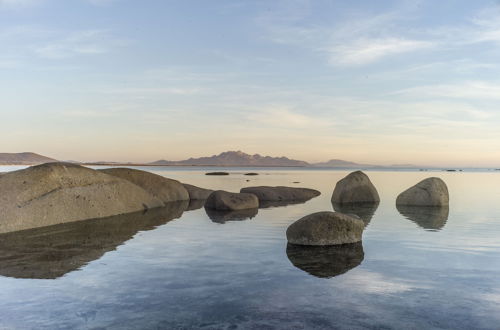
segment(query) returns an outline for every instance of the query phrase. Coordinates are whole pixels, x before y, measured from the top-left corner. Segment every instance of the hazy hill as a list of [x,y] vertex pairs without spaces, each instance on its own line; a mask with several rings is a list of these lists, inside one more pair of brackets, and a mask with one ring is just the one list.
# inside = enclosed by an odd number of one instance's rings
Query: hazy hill
[[194,158],[190,158],[186,160],[178,161],[174,161],[160,160],[149,164],[152,165],[190,165],[195,166],[199,165],[208,166],[309,166],[308,162],[290,159],[286,157],[278,157],[262,156],[258,154],[251,155],[240,151],[228,151],[220,154],[208,157]]
[[363,168],[370,167],[376,167],[375,165],[363,164],[347,161],[337,159],[333,159],[326,162],[317,163],[313,164],[313,166],[318,167],[334,167],[349,168],[353,167],[354,168],[365,167]]
[[21,153],[0,153],[0,164],[7,165],[31,165],[57,161],[58,160],[30,152],[25,152]]

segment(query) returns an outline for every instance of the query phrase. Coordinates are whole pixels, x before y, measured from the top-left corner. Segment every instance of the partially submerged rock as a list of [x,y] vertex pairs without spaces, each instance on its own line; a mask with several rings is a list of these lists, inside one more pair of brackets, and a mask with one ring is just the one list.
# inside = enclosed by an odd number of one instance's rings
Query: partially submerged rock
[[351,173],[341,180],[337,182],[331,199],[332,203],[342,204],[357,203],[377,203],[380,201],[379,194],[367,175],[361,171],[357,171]]
[[206,200],[208,197],[213,191],[213,190],[201,188],[193,185],[187,184],[184,183],[183,185],[186,190],[188,191],[189,197],[192,200]]
[[135,169],[125,168],[110,168],[101,170],[99,171],[131,182],[141,187],[155,197],[166,203],[170,202],[186,200],[190,200],[188,192],[180,182],[152,173]]
[[287,256],[292,264],[296,267],[314,276],[321,278],[329,278],[343,274],[360,265],[364,258],[364,250],[361,242],[356,243],[331,246],[303,246],[291,244],[287,244],[286,252]]
[[423,206],[444,206],[449,204],[449,195],[447,186],[442,179],[436,177],[432,177],[423,180],[400,194],[397,198],[396,203],[398,205]]
[[258,213],[258,208],[246,209],[239,210],[233,211],[224,211],[216,210],[208,208],[204,208],[209,218],[214,222],[223,224],[229,221],[241,221],[254,218]]
[[253,194],[257,196],[260,202],[303,202],[315,197],[319,196],[321,194],[319,191],[312,189],[281,186],[274,187],[270,186],[256,186],[254,187],[245,187],[240,190],[241,193],[249,193]]
[[54,279],[76,270],[95,260],[100,259],[107,251],[112,251],[139,232],[153,229],[181,216],[188,202],[182,201],[169,203],[163,207],[137,212],[103,218],[80,221],[8,233],[0,235],[0,275],[16,278],[49,279]]
[[362,220],[356,216],[347,215],[341,213],[324,211],[326,212],[318,212],[304,217],[291,224],[286,231],[286,235],[289,243],[300,245],[311,245],[320,246],[345,244],[358,242],[362,240],[362,234],[365,226]]
[[449,205],[441,206],[427,206],[425,207],[419,206],[397,205],[398,211],[406,218],[414,222],[424,229],[432,231],[437,231],[442,229],[445,225],[448,219],[449,215]]
[[259,175],[259,173],[251,172],[243,174],[246,176],[255,176]]
[[230,174],[227,172],[207,172],[209,173],[205,173],[205,175],[218,176],[225,176]]
[[163,202],[140,187],[126,180],[81,166],[68,163],[49,163],[11,172],[0,176],[0,233],[22,230],[88,219],[98,218],[144,210],[164,206]]
[[212,209],[224,211],[230,211],[237,210],[259,208],[259,203],[258,198],[254,194],[244,193],[233,193],[220,190],[212,192],[208,198],[205,203],[205,207]]

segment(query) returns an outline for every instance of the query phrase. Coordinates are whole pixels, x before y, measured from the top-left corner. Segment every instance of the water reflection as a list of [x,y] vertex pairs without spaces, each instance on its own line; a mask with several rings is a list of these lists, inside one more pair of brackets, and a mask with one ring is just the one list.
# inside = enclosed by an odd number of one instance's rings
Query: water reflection
[[197,199],[195,200],[191,200],[190,199],[189,204],[186,210],[186,211],[190,211],[199,209],[203,207],[206,201],[207,200],[201,199]]
[[354,214],[361,218],[365,224],[366,227],[369,224],[377,209],[380,203],[360,203],[344,204],[332,203],[334,211],[346,214]]
[[139,231],[150,230],[171,220],[180,217],[188,205],[187,201],[168,203],[165,207],[148,210],[147,212],[138,212],[97,219],[74,222],[39,228],[8,233],[0,235],[0,275],[17,278],[54,279],[76,270],[90,262],[100,258],[107,252],[111,251],[131,238]]
[[410,220],[416,223],[421,227],[428,230],[438,231],[442,229],[445,225],[449,215],[449,207],[447,206],[438,207],[426,206],[409,206],[397,205],[397,208],[401,215]]
[[287,246],[286,253],[289,259],[294,266],[314,276],[322,278],[329,278],[343,274],[360,265],[364,258],[364,254],[362,242],[333,246],[304,246],[289,244]]
[[223,224],[229,221],[240,221],[250,219],[256,216],[258,212],[258,208],[232,211],[224,211],[216,210],[209,208],[204,208],[209,218],[214,222]]
[[305,200],[285,201],[259,201],[259,208],[265,208],[282,207],[290,205],[302,204],[306,203],[306,202],[311,199],[307,199]]

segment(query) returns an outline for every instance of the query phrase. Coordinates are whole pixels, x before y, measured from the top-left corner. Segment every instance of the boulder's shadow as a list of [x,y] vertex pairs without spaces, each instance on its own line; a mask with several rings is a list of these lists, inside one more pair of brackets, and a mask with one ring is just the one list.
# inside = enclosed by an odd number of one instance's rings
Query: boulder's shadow
[[396,205],[397,208],[401,215],[417,224],[421,227],[427,230],[434,231],[438,231],[443,229],[448,219],[449,213],[449,206],[410,206]]
[[296,267],[314,276],[321,278],[331,278],[345,273],[361,264],[364,258],[364,254],[362,242],[347,244],[332,246],[305,246],[290,244],[287,245],[286,252],[287,256],[292,264]]
[[205,207],[206,213],[210,219],[214,222],[218,223],[223,224],[229,221],[241,221],[250,219],[256,216],[258,212],[258,208],[240,210],[232,211],[224,211],[216,210],[209,208]]
[[332,203],[334,211],[346,214],[354,214],[358,216],[365,223],[365,227],[369,224],[375,213],[380,203],[356,203],[344,204]]
[[76,270],[92,261],[100,258],[107,252],[112,251],[134,236],[137,232],[150,230],[171,220],[180,217],[188,205],[187,201],[167,203],[165,207],[126,214],[96,219],[73,222],[3,234],[0,235],[0,275],[15,278],[54,279]]

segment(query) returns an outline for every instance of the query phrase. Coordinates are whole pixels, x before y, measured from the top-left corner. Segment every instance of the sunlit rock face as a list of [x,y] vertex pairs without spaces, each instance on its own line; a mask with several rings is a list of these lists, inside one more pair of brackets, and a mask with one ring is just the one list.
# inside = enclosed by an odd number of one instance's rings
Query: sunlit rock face
[[357,171],[351,173],[344,178],[337,182],[332,195],[331,202],[337,204],[364,203],[376,203],[380,202],[379,194],[367,175],[361,171]]
[[115,250],[118,246],[130,239],[139,231],[150,230],[171,220],[180,217],[187,206],[187,201],[167,203],[164,207],[149,210],[104,218],[80,221],[39,228],[8,233],[0,235],[0,275],[18,278],[54,279],[76,270],[90,262],[101,258],[106,252]]
[[396,203],[397,205],[420,206],[445,206],[449,205],[449,196],[448,189],[445,183],[442,179],[435,177],[431,177],[420,182],[401,193],[397,198]]
[[164,206],[163,202],[150,194],[142,188],[126,180],[81,166],[68,163],[48,163],[21,170],[7,173],[0,176],[0,233],[22,230],[87,219],[97,218],[139,211]]
[[288,228],[286,232],[288,243],[300,245],[309,245],[316,246],[337,245],[358,242],[362,240],[362,236],[365,225],[361,219],[356,216],[347,215],[336,212],[317,212],[304,217],[291,224]]
[[301,246],[292,244],[288,244],[286,250],[287,257],[294,266],[316,277],[323,278],[329,278],[343,274],[360,265],[364,258],[364,253],[362,243],[358,243],[346,244],[334,246]]
[[449,216],[449,205],[441,206],[417,206],[397,205],[397,209],[403,216],[419,225],[421,227],[427,230],[438,231],[444,228]]
[[313,189],[305,188],[301,188],[281,186],[274,187],[270,186],[257,186],[255,187],[245,187],[240,190],[241,193],[251,193],[257,196],[260,202],[304,202],[322,194],[318,191]]
[[370,223],[380,203],[376,202],[377,203],[358,203],[342,204],[332,203],[334,211],[346,214],[353,214],[359,217],[363,221],[366,227]]
[[259,207],[259,203],[258,199],[254,194],[244,193],[233,193],[220,190],[212,192],[206,201],[205,206],[207,208],[222,211],[232,211],[248,209],[254,209]]
[[251,219],[258,214],[258,208],[229,211],[224,211],[216,210],[208,208],[205,208],[206,213],[209,218],[214,222],[223,224],[229,221],[241,221]]
[[166,203],[176,201],[189,200],[190,198],[187,190],[180,182],[152,173],[135,169],[125,168],[112,168],[108,169],[104,169],[99,171],[131,182],[141,187],[155,197]]

